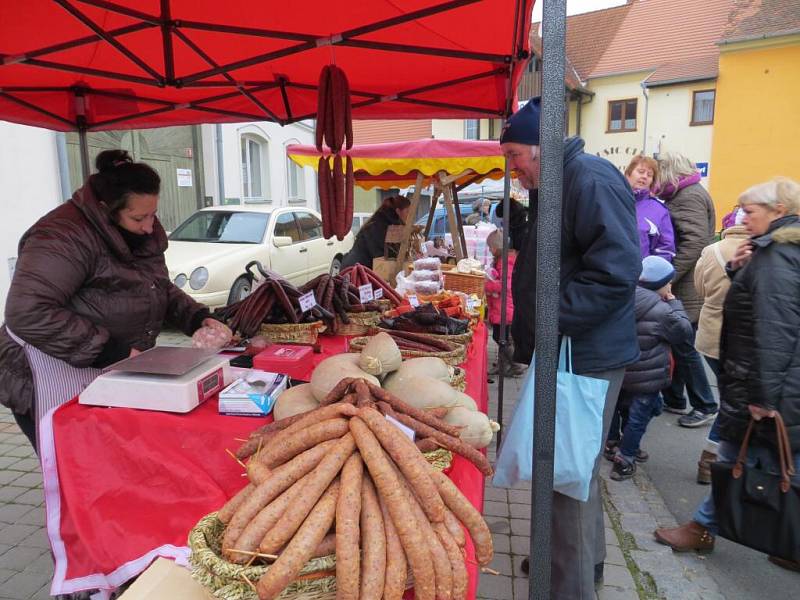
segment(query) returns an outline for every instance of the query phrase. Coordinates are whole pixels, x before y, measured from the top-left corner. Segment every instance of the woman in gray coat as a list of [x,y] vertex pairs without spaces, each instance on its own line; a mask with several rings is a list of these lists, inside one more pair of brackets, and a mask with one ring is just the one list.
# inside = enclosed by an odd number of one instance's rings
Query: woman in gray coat
[[[676,153],[664,153],[659,158],[659,196],[666,204],[673,224],[676,252],[673,262],[676,271],[672,286],[673,292],[682,303],[691,323],[696,328],[703,302],[695,287],[694,280],[694,269],[703,249],[713,241],[715,224],[715,211],[710,195],[700,183],[701,177],[694,164],[683,155]],[[662,391],[666,411],[683,414],[677,422],[683,427],[698,427],[712,423],[717,413],[717,407],[705,371],[703,362],[693,342],[671,347],[676,366],[671,385]],[[691,411],[687,415],[684,388],[688,394]]]

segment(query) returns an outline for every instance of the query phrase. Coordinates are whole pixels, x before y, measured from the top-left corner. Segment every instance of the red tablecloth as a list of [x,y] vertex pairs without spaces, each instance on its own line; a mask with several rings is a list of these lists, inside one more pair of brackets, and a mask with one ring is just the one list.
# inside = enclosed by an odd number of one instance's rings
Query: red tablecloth
[[[224,450],[239,445],[235,438],[244,438],[263,421],[251,418],[217,415],[217,400],[210,400],[187,415],[85,406],[73,401],[48,414],[40,424],[48,533],[56,562],[51,594],[63,594],[88,589],[113,589],[145,569],[156,556],[165,556],[184,564],[188,558],[187,533],[202,516],[217,509],[243,486],[242,470]],[[479,325],[465,364],[467,391],[485,412],[488,405],[488,388],[486,382],[486,327]],[[478,509],[482,510],[484,478],[472,464],[456,456],[449,476]],[[333,337],[323,341],[323,353],[314,356],[314,365],[327,356],[346,351],[346,339]],[[470,563],[470,598],[474,598],[477,584],[476,567]]]

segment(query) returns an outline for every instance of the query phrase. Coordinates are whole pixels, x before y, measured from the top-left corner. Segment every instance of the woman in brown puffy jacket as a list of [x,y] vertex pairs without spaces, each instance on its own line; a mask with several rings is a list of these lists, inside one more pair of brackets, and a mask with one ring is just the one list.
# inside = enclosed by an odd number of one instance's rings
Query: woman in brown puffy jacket
[[156,338],[165,322],[190,335],[201,327],[226,327],[210,318],[208,309],[191,298],[171,283],[164,258],[168,237],[156,216],[160,186],[159,174],[144,163],[134,163],[126,151],[111,150],[100,153],[96,161],[97,172],[65,203],[44,216],[23,235],[19,245],[18,258],[5,309],[5,325],[0,331],[0,402],[11,409],[20,427],[36,449],[36,424],[50,410],[78,395],[106,366],[154,346]]

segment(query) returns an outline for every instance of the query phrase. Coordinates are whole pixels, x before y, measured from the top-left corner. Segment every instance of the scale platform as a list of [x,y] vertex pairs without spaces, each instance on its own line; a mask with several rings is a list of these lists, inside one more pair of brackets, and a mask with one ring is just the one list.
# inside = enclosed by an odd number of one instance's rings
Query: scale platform
[[188,412],[215,395],[232,380],[228,363],[229,357],[220,356],[216,350],[179,347],[159,346],[112,365],[109,370],[96,378],[79,396],[79,403],[87,405],[118,407],[181,413]]

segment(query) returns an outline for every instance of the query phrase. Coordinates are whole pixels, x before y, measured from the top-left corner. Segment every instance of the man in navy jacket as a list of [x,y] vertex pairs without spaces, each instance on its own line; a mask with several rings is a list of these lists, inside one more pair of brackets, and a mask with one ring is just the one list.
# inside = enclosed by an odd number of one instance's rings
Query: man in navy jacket
[[[641,268],[634,199],[630,186],[616,167],[606,160],[583,152],[584,140],[574,137],[565,141],[561,240],[559,333],[572,337],[573,370],[577,373],[610,381],[605,403],[603,432],[608,430],[626,366],[635,363],[639,356],[634,308],[635,291]],[[512,287],[515,306],[528,308],[515,311],[512,327],[516,361],[530,363],[535,346],[536,248],[537,243],[536,218],[540,169],[539,127],[541,102],[535,97],[510,118],[501,136],[501,149],[522,185],[531,192],[531,212],[533,219],[513,274]],[[554,491],[552,522],[552,597],[562,600],[594,597],[594,584],[601,579],[605,554],[604,526],[597,474],[599,467],[598,452],[588,500],[586,504]]]

